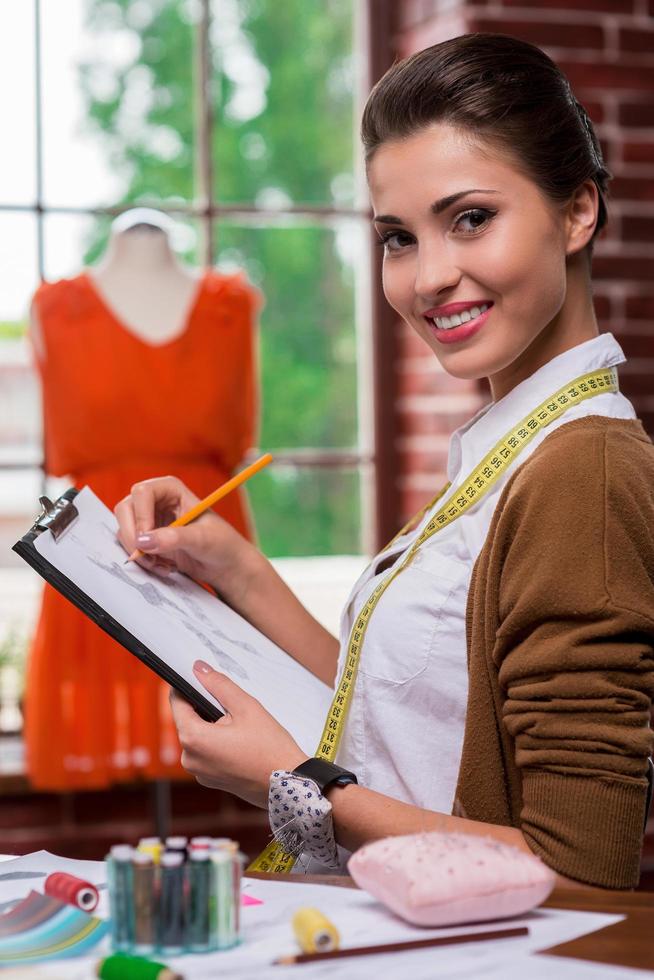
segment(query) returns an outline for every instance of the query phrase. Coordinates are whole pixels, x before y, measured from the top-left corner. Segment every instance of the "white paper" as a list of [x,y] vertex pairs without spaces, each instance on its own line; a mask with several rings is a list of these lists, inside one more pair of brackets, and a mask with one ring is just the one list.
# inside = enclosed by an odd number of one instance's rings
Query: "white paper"
[[133,562],[125,565],[126,555],[116,538],[117,522],[113,515],[86,486],[74,500],[80,516],[57,542],[47,530],[34,541],[37,551],[207,699],[222,707],[202,686],[193,673],[193,661],[202,659],[225,674],[262,704],[290,733],[307,754],[315,753],[332,694],[328,687],[217,598],[185,576],[177,573],[165,578],[149,573]]
[[[362,890],[304,883],[297,875],[287,883],[245,878],[243,887],[265,904],[242,908],[243,942],[236,950],[163,959],[189,980],[213,980],[217,977],[227,977],[231,980],[261,980],[262,974],[277,980],[371,980],[394,980],[405,977],[415,980],[562,980],[651,980],[652,972],[533,954],[621,921],[621,915],[549,909],[541,909],[520,918],[448,929],[424,929],[410,926],[393,915]],[[469,945],[426,949],[284,967],[270,965],[277,957],[298,952],[291,929],[292,914],[300,907],[317,906],[339,929],[342,946],[371,945],[527,925],[530,936]],[[42,872],[42,879],[56,869],[83,877],[97,885],[103,898],[96,914],[106,914],[106,875],[104,862],[76,861],[41,851],[0,865],[0,903],[25,896],[31,889],[42,890],[33,878],[20,878],[20,874]],[[109,939],[105,936],[92,956],[39,966],[44,977],[72,980],[92,980],[97,961],[109,952]],[[0,980],[9,975],[0,969]]]

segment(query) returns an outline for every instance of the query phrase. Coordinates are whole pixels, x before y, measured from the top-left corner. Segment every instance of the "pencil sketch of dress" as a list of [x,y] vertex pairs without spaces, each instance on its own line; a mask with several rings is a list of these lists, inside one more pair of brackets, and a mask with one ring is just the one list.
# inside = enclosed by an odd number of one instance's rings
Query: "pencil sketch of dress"
[[[204,610],[196,599],[198,585],[185,576],[177,574],[164,578],[149,574],[147,580],[139,585],[136,576],[145,575],[138,565],[130,565],[127,572],[122,551],[117,543],[115,528],[103,521],[98,524],[98,542],[95,548],[87,541],[83,543],[73,531],[71,537],[77,540],[89,561],[94,561],[99,567],[113,575],[125,584],[134,587],[150,605],[162,607],[168,605],[181,615],[188,630],[197,637],[216,659],[216,667],[243,680],[250,676],[250,659],[261,660],[261,652],[253,644],[224,632]],[[241,660],[234,660],[223,647],[216,647],[210,637],[222,644],[227,644],[240,650],[246,656]],[[292,676],[293,664],[282,661],[279,668],[281,674]],[[102,555],[108,552],[118,556],[108,565],[102,561]],[[157,596],[147,590],[154,588],[154,582],[158,583]],[[183,611],[179,603],[187,608]]]
[[164,615],[169,607],[178,614],[178,622],[183,623],[185,629],[199,641],[213,660],[212,666],[244,681],[248,676],[248,671],[225,651],[219,648],[191,617],[186,609],[174,602],[166,595],[162,586],[152,579],[146,582],[140,582],[117,562],[105,563],[96,557],[88,556],[91,562],[125,585],[137,591],[147,603]]

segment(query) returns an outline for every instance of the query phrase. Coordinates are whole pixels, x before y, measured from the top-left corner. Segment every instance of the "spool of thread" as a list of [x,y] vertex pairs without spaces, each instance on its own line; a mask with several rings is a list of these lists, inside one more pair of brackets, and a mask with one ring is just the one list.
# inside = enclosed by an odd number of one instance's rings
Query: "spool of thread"
[[211,852],[212,878],[212,896],[213,900],[210,917],[209,940],[210,946],[215,949],[226,949],[235,945],[239,939],[236,929],[237,925],[234,895],[234,881],[233,856],[228,850],[220,849]]
[[164,849],[164,845],[159,837],[146,837],[140,839],[137,850],[142,853],[150,854],[155,864],[159,863],[160,856]]
[[133,940],[133,900],[132,865],[133,849],[128,845],[114,845],[106,859],[109,894],[112,948],[117,951],[129,951]]
[[136,851],[133,856],[132,865],[132,890],[134,934],[134,948],[137,953],[147,956],[154,951],[156,936],[156,905],[155,882],[155,865],[151,853]]
[[297,941],[302,951],[306,953],[327,952],[338,949],[340,940],[339,933],[331,921],[318,910],[310,907],[298,909],[294,915],[292,921],[293,930]]
[[188,888],[187,939],[189,952],[206,952],[210,950],[211,877],[212,867],[208,848],[192,848],[189,857],[189,862],[186,868],[186,877]]
[[184,865],[184,854],[177,851],[167,851],[161,855],[157,917],[158,921],[158,947],[164,955],[178,955],[183,952],[185,924]]
[[109,957],[99,962],[96,969],[97,975],[102,980],[184,980],[183,976],[175,972],[163,964],[140,957],[131,956],[120,953]]
[[44,887],[44,893],[63,902],[73,905],[86,912],[91,912],[97,907],[99,896],[97,888],[91,883],[64,872],[56,872],[49,875],[46,879]]

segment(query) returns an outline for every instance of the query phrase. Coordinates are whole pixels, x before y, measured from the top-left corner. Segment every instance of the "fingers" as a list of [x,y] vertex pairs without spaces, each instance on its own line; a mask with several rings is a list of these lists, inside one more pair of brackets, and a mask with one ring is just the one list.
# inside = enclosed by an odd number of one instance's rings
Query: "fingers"
[[182,739],[182,734],[197,723],[204,724],[191,704],[175,689],[171,688],[170,693],[170,701],[171,709],[174,721],[180,735],[180,739]]
[[131,499],[129,496],[124,498],[118,503],[114,509],[114,513],[118,521],[118,529],[117,536],[120,543],[129,554],[134,550],[136,535],[133,511],[131,504]]
[[[118,539],[129,554],[137,547],[143,552],[157,550],[149,545],[148,536],[155,528],[167,525],[175,519],[186,505],[190,505],[198,499],[175,477],[163,477],[140,482],[133,486],[129,495],[124,498],[116,505],[114,512],[118,522]],[[137,541],[140,535],[146,535],[142,542]],[[143,562],[148,566],[152,563]]]
[[156,570],[165,574],[173,568],[178,566],[181,560],[189,559],[201,564],[206,561],[208,552],[205,536],[199,521],[191,525],[177,528],[169,527],[155,529],[144,534],[136,534],[136,546],[145,557],[156,563]]
[[215,670],[208,663],[198,659],[193,666],[194,672],[205,688],[210,693],[229,711],[230,715],[234,715],[242,711],[255,700],[227,676]]
[[131,492],[131,497],[136,535],[149,532],[155,528],[168,524],[179,515],[180,507],[184,488],[182,482],[172,476],[139,482],[133,486]]

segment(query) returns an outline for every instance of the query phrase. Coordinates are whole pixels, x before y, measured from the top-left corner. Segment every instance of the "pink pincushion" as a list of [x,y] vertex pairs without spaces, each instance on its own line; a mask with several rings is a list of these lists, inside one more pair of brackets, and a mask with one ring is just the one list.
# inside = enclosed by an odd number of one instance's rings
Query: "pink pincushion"
[[413,924],[425,926],[446,926],[469,922],[478,922],[524,914],[545,900],[554,886],[556,874],[536,856],[485,837],[456,833],[432,833],[385,838],[365,846],[353,854],[348,863],[348,869],[355,882],[398,915]]

